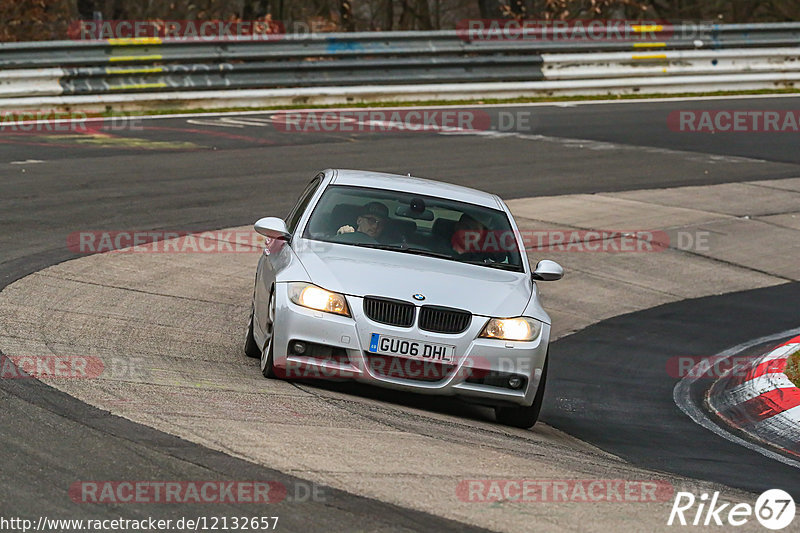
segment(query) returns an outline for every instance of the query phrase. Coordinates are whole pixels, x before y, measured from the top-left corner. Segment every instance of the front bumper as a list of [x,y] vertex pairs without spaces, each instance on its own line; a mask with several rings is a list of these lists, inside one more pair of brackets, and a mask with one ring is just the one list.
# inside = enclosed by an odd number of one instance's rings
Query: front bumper
[[[277,283],[276,288],[276,315],[274,333],[273,364],[288,378],[317,379],[350,379],[392,389],[438,395],[460,396],[474,402],[495,405],[532,405],[537,390],[548,347],[550,326],[542,323],[542,332],[531,342],[506,341],[478,338],[489,317],[474,316],[467,330],[459,334],[442,334],[419,330],[416,323],[409,329],[372,322],[363,312],[362,297],[346,296],[353,318],[316,311],[296,305],[288,299],[287,284]],[[373,333],[421,341],[455,346],[456,360],[454,365],[443,368],[439,365],[409,363],[408,359],[382,356],[384,363],[378,364],[368,350]],[[339,349],[336,353],[346,353],[346,357],[325,358],[294,354],[290,347],[296,340]],[[525,377],[524,385],[516,390],[498,384],[496,379],[475,379],[480,376],[516,374]],[[402,369],[401,375],[386,370]]]

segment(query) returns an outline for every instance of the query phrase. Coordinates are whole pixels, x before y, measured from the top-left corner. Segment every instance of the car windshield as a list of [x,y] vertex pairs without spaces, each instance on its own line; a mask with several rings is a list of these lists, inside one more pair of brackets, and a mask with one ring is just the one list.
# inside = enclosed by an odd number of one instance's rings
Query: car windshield
[[448,260],[519,272],[524,271],[517,240],[507,215],[501,210],[446,199],[395,191],[338,185],[328,187],[314,209],[303,235],[306,239],[390,250],[399,252],[430,256]]

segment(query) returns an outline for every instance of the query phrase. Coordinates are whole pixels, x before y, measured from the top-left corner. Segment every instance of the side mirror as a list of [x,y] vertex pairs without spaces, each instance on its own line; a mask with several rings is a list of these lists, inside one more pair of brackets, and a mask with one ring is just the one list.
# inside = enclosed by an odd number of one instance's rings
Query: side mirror
[[563,268],[556,262],[549,260],[543,260],[538,262],[532,276],[533,280],[546,281],[556,281],[562,278],[564,274]]
[[276,217],[266,217],[258,220],[254,225],[254,231],[271,239],[287,239],[292,235],[289,233],[284,220]]

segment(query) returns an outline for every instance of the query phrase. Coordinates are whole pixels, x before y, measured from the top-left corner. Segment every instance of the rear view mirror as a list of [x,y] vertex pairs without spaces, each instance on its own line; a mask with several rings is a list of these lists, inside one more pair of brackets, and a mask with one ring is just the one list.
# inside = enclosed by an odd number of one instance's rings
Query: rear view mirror
[[395,215],[401,217],[409,218],[418,220],[431,221],[434,219],[434,215],[433,211],[429,209],[425,209],[421,211],[417,211],[408,206],[399,206],[395,211]]
[[556,262],[549,260],[543,260],[538,262],[532,276],[534,280],[545,281],[555,281],[560,279],[563,277],[564,271],[562,267]]
[[258,220],[254,226],[254,231],[271,239],[288,239],[291,235],[288,231],[284,220],[276,217],[267,217]]

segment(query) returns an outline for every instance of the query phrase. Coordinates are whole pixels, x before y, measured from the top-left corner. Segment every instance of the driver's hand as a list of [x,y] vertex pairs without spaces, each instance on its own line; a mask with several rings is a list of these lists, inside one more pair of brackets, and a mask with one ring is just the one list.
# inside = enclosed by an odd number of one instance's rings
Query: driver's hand
[[349,225],[344,225],[337,230],[337,235],[343,234],[346,233],[352,233],[356,230],[353,226]]

